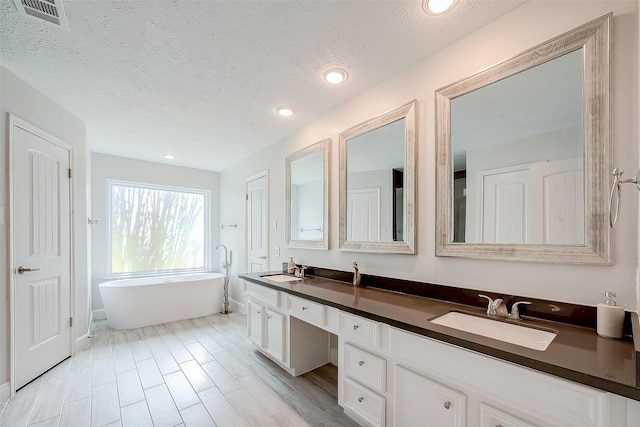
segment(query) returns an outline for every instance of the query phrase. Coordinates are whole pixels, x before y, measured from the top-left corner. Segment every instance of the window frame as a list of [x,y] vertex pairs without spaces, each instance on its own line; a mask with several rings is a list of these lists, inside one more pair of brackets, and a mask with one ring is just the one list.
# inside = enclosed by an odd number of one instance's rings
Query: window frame
[[[106,230],[107,260],[107,270],[108,274],[107,278],[119,279],[120,278],[164,276],[211,272],[211,242],[212,238],[211,233],[212,228],[211,223],[212,219],[211,214],[211,191],[205,189],[182,187],[148,183],[113,179],[106,179],[106,191],[107,197],[106,210],[107,226]],[[113,272],[112,249],[112,187],[115,185],[145,189],[178,192],[185,193],[200,194],[204,196],[204,266],[196,268],[170,269],[151,271],[129,272]]]

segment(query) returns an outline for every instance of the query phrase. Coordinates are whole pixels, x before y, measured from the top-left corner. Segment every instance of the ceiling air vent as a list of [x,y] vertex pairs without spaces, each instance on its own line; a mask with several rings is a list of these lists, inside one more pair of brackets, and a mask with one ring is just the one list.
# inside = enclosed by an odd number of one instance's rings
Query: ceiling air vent
[[19,12],[24,15],[53,24],[62,28],[68,31],[68,26],[65,12],[61,0],[13,0]]

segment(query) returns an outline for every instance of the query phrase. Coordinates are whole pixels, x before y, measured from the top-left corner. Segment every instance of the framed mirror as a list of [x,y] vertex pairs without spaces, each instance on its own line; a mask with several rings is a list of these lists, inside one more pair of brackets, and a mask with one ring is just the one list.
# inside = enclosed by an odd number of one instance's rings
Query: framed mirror
[[610,37],[611,15],[607,15],[468,78],[436,91],[437,139],[437,190],[436,255],[443,256],[564,263],[605,264],[610,263],[610,236],[607,224],[607,189],[610,166]]
[[341,133],[339,141],[340,177],[340,227],[339,232],[340,250],[363,252],[415,254],[415,196],[416,100],[406,105],[353,127]]
[[285,158],[286,170],[286,204],[285,227],[285,247],[291,247],[328,250],[328,210],[329,200],[328,196],[329,156],[330,139],[326,139],[289,155]]

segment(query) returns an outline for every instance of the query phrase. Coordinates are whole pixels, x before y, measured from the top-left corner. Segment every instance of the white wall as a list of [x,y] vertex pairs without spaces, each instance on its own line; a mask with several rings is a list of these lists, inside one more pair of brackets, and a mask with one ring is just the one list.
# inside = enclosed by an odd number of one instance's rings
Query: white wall
[[8,222],[9,191],[8,158],[9,134],[9,112],[55,136],[73,146],[73,186],[74,208],[73,218],[74,226],[74,248],[75,258],[74,266],[75,288],[74,302],[75,310],[74,316],[76,329],[76,349],[88,345],[89,298],[87,242],[88,238],[87,221],[87,198],[86,175],[87,161],[85,124],[73,115],[3,67],[0,67],[0,131],[2,148],[0,152],[0,162],[2,169],[0,176],[0,206],[5,218],[4,224],[0,224],[0,305],[0,385],[9,379],[9,344],[8,340],[9,302],[10,263],[8,251],[9,245],[7,238],[10,224]]
[[[439,88],[466,77],[585,23],[613,11],[613,164],[628,171],[637,170],[638,149],[637,136],[638,117],[636,64],[638,55],[637,1],[562,1],[540,2],[533,0],[361,95],[221,174],[221,219],[223,223],[238,222],[240,228],[221,231],[221,241],[236,252],[233,274],[246,271],[245,178],[266,169],[270,171],[270,205],[269,267],[275,270],[292,255],[298,263],[350,271],[352,259],[356,259],[363,273],[548,299],[593,305],[601,301],[605,290],[616,291],[620,305],[636,311],[637,302],[635,287],[638,241],[638,203],[623,203],[620,222],[615,231],[614,266],[583,266],[459,259],[435,256],[435,119],[434,92]],[[418,100],[417,217],[417,252],[416,256],[351,253],[338,251],[338,136],[341,131],[406,103],[414,98]],[[283,159],[286,155],[327,137],[332,137],[330,189],[330,251],[320,251],[283,248],[284,234],[282,228],[285,196]],[[241,308],[244,301],[241,281],[234,275],[230,296]],[[279,258],[275,256],[275,247],[282,247]]]
[[219,241],[219,212],[218,207],[220,199],[219,188],[219,173],[126,158],[96,153],[92,153],[92,197],[91,202],[93,215],[92,219],[98,220],[98,224],[92,226],[92,310],[102,309],[103,305],[98,286],[103,281],[108,277],[110,258],[108,254],[107,227],[108,223],[107,188],[106,180],[110,179],[141,183],[207,190],[211,193],[211,266],[213,271],[218,271],[220,255],[215,249]]

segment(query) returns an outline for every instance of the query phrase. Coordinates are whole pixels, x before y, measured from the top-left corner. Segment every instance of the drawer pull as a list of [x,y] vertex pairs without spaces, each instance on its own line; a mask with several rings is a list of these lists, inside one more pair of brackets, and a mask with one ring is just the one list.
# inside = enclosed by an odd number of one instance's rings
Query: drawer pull
[[448,410],[449,408],[450,410],[451,405],[452,405],[450,401],[446,401],[444,404],[444,408]]
[[358,402],[361,403],[364,401],[364,396],[363,398],[362,396],[358,398]]
[[359,325],[355,324],[353,326],[353,330],[357,330],[359,327]]
[[502,425],[497,425],[494,427],[502,427]]
[[365,362],[362,360],[358,362],[359,366],[363,366]]
[[306,306],[302,306],[302,309],[303,311],[307,309],[307,307]]
[[267,319],[271,319],[273,317],[271,315],[267,315]]

